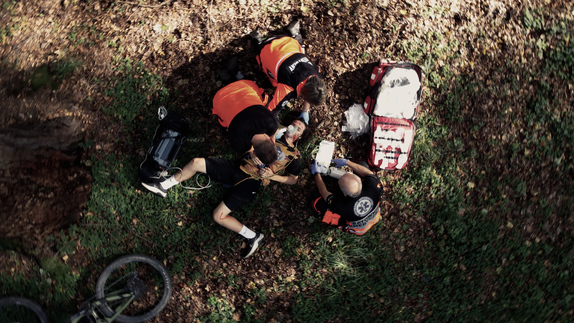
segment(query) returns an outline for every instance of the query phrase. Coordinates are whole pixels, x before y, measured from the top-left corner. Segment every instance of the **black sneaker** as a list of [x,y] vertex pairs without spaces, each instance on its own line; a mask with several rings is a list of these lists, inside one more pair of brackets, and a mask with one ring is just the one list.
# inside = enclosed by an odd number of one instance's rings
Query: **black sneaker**
[[259,246],[261,241],[264,237],[265,236],[261,233],[257,233],[255,237],[251,239],[246,239],[246,245],[245,247],[241,249],[241,257],[246,258],[252,255],[258,247]]
[[243,76],[239,71],[239,65],[238,58],[237,56],[233,56],[227,63],[225,69],[218,71],[218,75],[221,80],[226,84],[229,84],[233,82],[243,78]]
[[225,69],[223,70],[218,71],[218,76],[219,78],[223,83],[225,85],[232,83],[236,80],[234,76],[235,75],[230,74],[228,70]]
[[294,20],[296,21],[292,21],[285,29],[290,33],[290,35],[300,43],[302,43],[302,37],[300,33],[300,23],[298,20]]
[[293,21],[287,26],[285,28],[290,34],[293,37],[297,36],[295,35],[300,35],[300,23],[298,20],[294,20],[296,21]]
[[162,196],[160,197],[165,198],[167,194],[167,189],[164,189],[161,185],[160,183],[143,183],[142,181],[142,184],[145,188],[154,193],[157,195]]
[[256,30],[252,32],[248,35],[251,37],[255,44],[253,44],[257,46],[259,45],[263,42],[263,38],[261,34],[258,30]]

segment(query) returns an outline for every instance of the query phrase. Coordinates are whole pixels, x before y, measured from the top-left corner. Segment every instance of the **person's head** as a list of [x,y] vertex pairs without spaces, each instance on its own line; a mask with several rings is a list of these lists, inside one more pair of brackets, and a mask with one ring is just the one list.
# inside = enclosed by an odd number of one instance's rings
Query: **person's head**
[[312,105],[319,105],[324,103],[326,98],[326,87],[324,81],[318,76],[312,76],[307,79],[301,90],[301,95],[305,101],[309,102]]
[[253,137],[252,144],[254,149],[254,153],[261,162],[268,165],[276,161],[278,157],[277,154],[277,149],[272,139],[268,135],[265,134],[261,135],[257,135]]
[[291,139],[294,141],[300,138],[304,132],[306,128],[305,122],[299,119],[297,119],[292,122],[291,122],[290,126],[294,126],[293,127],[295,131],[294,132],[286,131],[285,134],[286,137]]
[[362,182],[360,178],[356,175],[351,173],[347,173],[340,177],[338,181],[339,186],[344,195],[353,198],[357,197],[361,194],[362,190]]

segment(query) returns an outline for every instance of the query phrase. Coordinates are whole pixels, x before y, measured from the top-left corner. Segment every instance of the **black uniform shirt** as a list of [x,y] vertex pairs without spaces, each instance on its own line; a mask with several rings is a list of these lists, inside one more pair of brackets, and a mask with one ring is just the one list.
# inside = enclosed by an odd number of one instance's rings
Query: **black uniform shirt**
[[278,121],[268,109],[260,105],[256,105],[247,108],[237,114],[230,123],[228,129],[228,137],[232,148],[239,153],[243,153],[251,149],[252,144],[251,141],[254,135],[261,134],[268,134],[270,137],[274,135],[278,128]]
[[374,175],[368,175],[363,179],[362,186],[362,192],[358,197],[352,198],[344,195],[340,189],[326,199],[331,211],[338,214],[347,221],[356,221],[361,219],[372,212],[378,205],[383,191],[382,185],[379,179]]

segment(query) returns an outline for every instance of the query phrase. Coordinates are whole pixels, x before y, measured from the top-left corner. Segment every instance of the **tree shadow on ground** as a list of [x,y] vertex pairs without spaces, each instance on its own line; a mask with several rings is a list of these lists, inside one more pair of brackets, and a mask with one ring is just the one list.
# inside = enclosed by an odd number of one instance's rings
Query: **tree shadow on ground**
[[26,250],[37,255],[48,251],[49,244],[45,241],[47,236],[76,221],[89,196],[92,179],[89,168],[80,163],[86,152],[77,145],[86,138],[80,110],[76,108],[77,114],[64,114],[63,111],[74,110],[74,94],[66,88],[57,89],[66,80],[55,77],[47,64],[34,70],[24,71],[7,68],[2,71],[2,81],[0,86],[5,94],[5,105],[0,114],[0,182],[0,198],[3,202],[0,207],[0,238],[16,241]]

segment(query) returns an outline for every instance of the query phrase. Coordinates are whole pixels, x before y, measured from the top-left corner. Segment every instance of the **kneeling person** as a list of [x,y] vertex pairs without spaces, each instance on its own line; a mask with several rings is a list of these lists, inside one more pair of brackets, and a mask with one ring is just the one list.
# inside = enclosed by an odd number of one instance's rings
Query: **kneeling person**
[[274,139],[273,137],[277,130],[279,125],[277,120],[273,115],[265,106],[268,101],[268,97],[263,88],[259,88],[255,82],[247,80],[238,80],[227,85],[218,91],[214,97],[213,102],[213,114],[217,116],[220,123],[227,131],[229,141],[233,150],[241,154],[251,149],[257,143]]
[[257,30],[250,35],[258,45],[256,60],[261,70],[265,73],[275,90],[274,96],[267,105],[268,109],[277,117],[289,100],[299,97],[304,98],[303,109],[301,116],[307,125],[309,121],[309,111],[311,106],[323,104],[326,98],[326,87],[318,68],[306,55],[301,43],[300,25],[299,21],[293,21],[286,29],[292,36],[282,35],[274,36],[263,41],[261,34]]
[[335,167],[348,166],[353,170],[354,174],[350,173],[345,174],[339,178],[338,183],[339,189],[334,194],[328,191],[321,175],[325,170],[315,163],[312,167],[312,172],[321,196],[315,201],[314,206],[315,210],[323,217],[323,222],[339,227],[343,231],[359,235],[366,233],[370,228],[380,220],[380,199],[383,193],[383,188],[381,182],[371,170],[364,166],[345,159],[334,159]]

